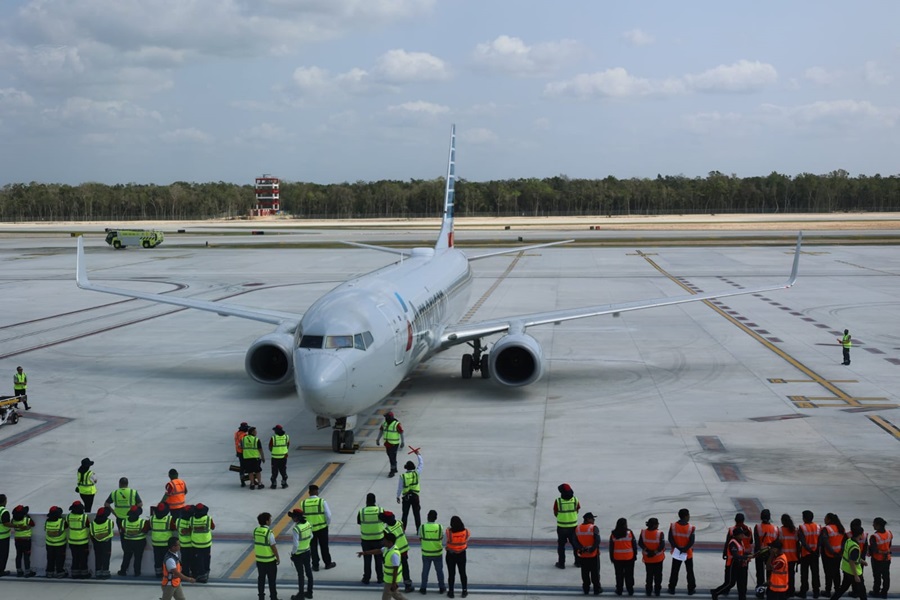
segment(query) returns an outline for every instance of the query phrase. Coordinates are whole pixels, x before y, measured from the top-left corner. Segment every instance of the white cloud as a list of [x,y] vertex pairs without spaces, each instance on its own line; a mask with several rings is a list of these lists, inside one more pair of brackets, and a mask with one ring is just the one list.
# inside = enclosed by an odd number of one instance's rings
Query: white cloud
[[652,44],[655,40],[651,35],[639,29],[636,28],[631,30],[627,31],[622,34],[622,38],[628,43],[634,46],[642,46]]
[[159,123],[163,121],[161,114],[154,110],[149,110],[130,102],[121,100],[109,101],[98,101],[82,97],[74,97],[66,100],[61,107],[44,111],[44,115],[54,120],[67,123],[88,125],[102,129],[114,129],[128,127],[140,127],[145,126],[150,122]]
[[621,97],[659,95],[666,95],[684,92],[684,87],[678,80],[651,80],[630,75],[624,68],[618,67],[591,74],[580,74],[569,80],[549,83],[545,86],[545,95],[559,97],[569,96],[581,99],[587,99],[593,97]]
[[774,114],[785,117],[797,124],[803,125],[828,123],[837,124],[852,122],[860,124],[867,123],[893,127],[900,116],[900,109],[892,107],[879,107],[868,101],[861,101],[849,99],[828,101],[818,101],[813,103],[791,107],[785,107],[769,104],[764,105],[765,109]]
[[160,135],[161,140],[168,143],[188,143],[209,144],[214,142],[214,138],[198,129],[194,128],[183,128],[165,132]]
[[889,84],[892,80],[892,76],[883,69],[874,61],[866,61],[864,69],[866,82],[873,85],[878,85],[880,86]]
[[533,125],[536,130],[544,131],[549,130],[551,126],[551,122],[549,118],[543,117],[539,117],[533,121]]
[[400,49],[394,49],[385,53],[377,60],[374,72],[380,80],[390,83],[410,83],[424,81],[437,81],[446,80],[449,76],[448,68],[445,62],[439,58],[425,52],[410,52]]
[[836,70],[829,70],[820,66],[815,66],[806,69],[804,72],[804,78],[818,85],[832,85],[838,82],[843,76],[841,72]]
[[466,144],[479,145],[492,144],[496,143],[499,139],[498,135],[490,129],[484,128],[473,128],[461,131],[459,135],[460,141]]
[[450,108],[446,106],[424,101],[414,101],[388,107],[389,112],[401,113],[403,112],[410,113],[426,114],[431,116],[449,113]]
[[730,65],[720,65],[696,75],[690,74],[684,77],[685,82],[692,90],[707,92],[750,92],[758,90],[777,81],[777,71],[772,65],[758,61],[741,60]]
[[548,42],[529,46],[521,38],[501,35],[492,41],[478,44],[473,53],[473,59],[478,66],[494,71],[520,76],[530,76],[550,73],[579,55],[582,49],[576,41],[566,39],[556,42]]
[[16,113],[22,110],[33,108],[35,104],[33,97],[24,91],[13,88],[0,88],[0,113],[9,115]]

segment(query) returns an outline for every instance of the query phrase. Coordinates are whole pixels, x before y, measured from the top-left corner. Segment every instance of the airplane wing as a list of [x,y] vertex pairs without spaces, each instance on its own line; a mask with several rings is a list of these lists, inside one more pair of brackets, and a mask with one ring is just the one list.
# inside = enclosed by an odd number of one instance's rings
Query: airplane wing
[[79,237],[77,242],[76,281],[78,287],[83,289],[178,306],[216,313],[221,316],[231,316],[268,323],[285,327],[285,329],[292,329],[300,322],[302,315],[300,314],[250,308],[210,301],[199,300],[154,293],[147,293],[93,284],[88,277],[84,257],[83,238]]
[[343,241],[339,243],[347,245],[389,253],[407,257],[411,256],[411,252],[408,250],[399,249],[388,247],[355,242],[347,241]]
[[495,256],[536,249],[558,245],[571,243],[575,240],[564,240],[562,241],[558,241],[521,247],[510,248],[478,255],[469,257],[467,257],[469,262]]
[[802,232],[798,237],[790,276],[784,283],[757,288],[677,296],[615,304],[601,305],[536,313],[472,323],[460,324],[447,327],[443,332],[440,339],[441,350],[460,344],[494,334],[507,332],[511,329],[522,331],[529,327],[578,319],[638,310],[741,295],[765,292],[788,288],[794,285],[798,274],[802,237]]

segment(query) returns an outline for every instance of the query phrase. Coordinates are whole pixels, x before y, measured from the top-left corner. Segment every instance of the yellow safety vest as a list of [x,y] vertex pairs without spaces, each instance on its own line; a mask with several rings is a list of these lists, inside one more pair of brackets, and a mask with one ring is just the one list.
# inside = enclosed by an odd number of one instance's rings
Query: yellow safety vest
[[68,525],[68,543],[71,545],[80,545],[87,544],[89,540],[88,518],[86,514],[79,514],[69,513],[66,518]]
[[[384,554],[383,583],[393,583],[403,581],[403,575],[402,560],[395,568],[392,564],[392,556],[402,554],[394,545]],[[393,574],[396,570],[396,576]]]
[[103,523],[99,525],[96,521],[91,523],[90,530],[91,537],[97,542],[104,542],[113,539],[113,523],[109,518]]
[[[864,559],[858,543],[852,539],[848,538],[844,545],[844,547],[841,559],[841,570],[845,573],[858,576],[862,574],[862,565],[858,564]],[[850,559],[850,554],[854,549],[857,550],[859,554],[855,562],[855,572],[851,570]]]
[[92,480],[93,472],[89,470],[84,472],[77,472],[77,480],[78,493],[84,495],[96,495],[96,486]]
[[396,419],[386,424],[383,423],[381,427],[385,443],[389,443],[393,445],[399,445],[400,439],[400,435],[397,430],[399,423]]
[[124,522],[124,538],[127,540],[146,540],[146,533],[144,530],[144,526],[147,520],[139,518],[133,521],[127,518]]
[[443,552],[442,540],[443,530],[442,524],[436,523],[423,523],[420,527],[419,536],[422,556],[441,556]]
[[402,554],[408,552],[409,548],[409,544],[404,532],[403,531],[403,525],[402,521],[397,520],[393,526],[387,526],[386,531],[394,534],[396,539],[394,547],[396,549]]
[[[3,523],[2,518],[4,514],[9,514],[9,512],[5,506],[0,506],[0,540],[6,540],[10,538],[12,530],[11,527]],[[12,520],[10,515],[10,517],[10,523]]]
[[182,533],[182,529],[190,529],[191,525],[191,518],[178,518],[176,521],[176,527],[178,534],[180,544],[182,548],[193,548],[192,537],[190,531],[186,534]]
[[26,517],[13,521],[14,534],[13,534],[16,539],[24,539],[32,537],[32,527],[28,526],[29,521],[32,520],[27,515]]
[[269,537],[271,530],[269,527],[260,526],[255,528],[253,532],[254,548],[256,561],[265,563],[272,562],[276,560],[275,554],[269,542]]
[[327,527],[327,522],[324,510],[324,500],[317,496],[315,497],[309,497],[304,500],[301,505],[304,514],[313,531],[318,531]]
[[212,539],[211,521],[210,516],[206,515],[202,517],[192,517],[190,522],[191,524],[191,540],[194,548],[206,548],[211,547]]
[[111,493],[113,504],[113,511],[119,520],[125,519],[130,508],[136,503],[137,493],[134,489],[128,488],[118,488]]
[[258,447],[258,437],[247,434],[241,441],[243,452],[243,459],[255,459],[261,457]]
[[573,496],[571,499],[567,500],[560,497],[556,499],[557,513],[557,526],[564,528],[574,528],[577,524],[577,507],[579,503],[578,498]]
[[172,516],[168,514],[161,518],[152,515],[150,522],[151,545],[159,547],[167,547],[168,541],[174,535],[171,531],[171,524]]
[[45,542],[47,546],[56,547],[66,545],[66,538],[65,521],[62,517],[53,521],[45,521]]
[[419,494],[420,492],[419,473],[416,471],[406,471],[401,476],[403,480],[403,494],[414,493]]
[[842,346],[845,348],[850,348],[852,347],[851,334],[847,334],[842,336]]
[[378,506],[366,506],[359,510],[359,518],[361,535],[361,539],[369,541],[382,539],[384,530],[384,524],[379,517],[383,512],[382,508]]
[[14,375],[14,390],[26,390],[27,386],[26,382],[27,380],[27,376],[24,372],[20,374],[17,371]]
[[283,458],[288,455],[290,440],[289,435],[286,434],[282,435],[272,435],[272,447],[270,451],[272,458]]
[[309,551],[312,538],[312,530],[311,526],[308,522],[300,523],[299,522],[294,524],[293,529],[297,532],[299,537],[296,555]]

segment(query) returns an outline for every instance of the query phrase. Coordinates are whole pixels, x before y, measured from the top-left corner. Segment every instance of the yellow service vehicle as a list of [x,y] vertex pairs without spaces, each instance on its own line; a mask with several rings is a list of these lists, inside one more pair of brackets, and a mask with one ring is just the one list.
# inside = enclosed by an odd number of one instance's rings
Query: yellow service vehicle
[[135,246],[139,245],[144,248],[152,248],[157,246],[162,243],[164,239],[164,235],[162,231],[149,230],[125,229],[119,230],[107,229],[106,243],[117,249],[129,246]]

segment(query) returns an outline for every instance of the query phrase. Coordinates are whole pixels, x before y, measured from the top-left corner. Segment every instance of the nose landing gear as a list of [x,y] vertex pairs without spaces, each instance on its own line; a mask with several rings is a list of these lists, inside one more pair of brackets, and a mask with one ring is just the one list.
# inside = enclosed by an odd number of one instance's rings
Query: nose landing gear
[[488,354],[483,352],[484,348],[481,344],[481,340],[477,339],[467,344],[474,349],[471,354],[463,354],[461,361],[461,374],[463,379],[471,379],[475,371],[480,371],[482,380],[490,378],[489,367]]
[[354,442],[354,433],[352,429],[352,425],[348,427],[348,417],[343,417],[335,420],[333,427],[332,438],[332,451],[336,453],[355,454],[360,445]]

